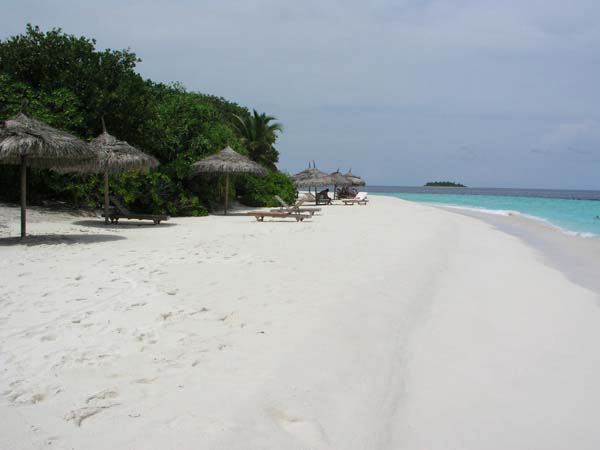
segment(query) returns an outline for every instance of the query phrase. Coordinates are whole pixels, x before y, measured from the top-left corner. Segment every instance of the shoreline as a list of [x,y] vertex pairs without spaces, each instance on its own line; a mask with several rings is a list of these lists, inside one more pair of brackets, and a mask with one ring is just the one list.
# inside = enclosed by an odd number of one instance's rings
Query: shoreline
[[[510,189],[510,191],[517,191],[516,195],[498,194],[503,189],[488,189],[494,193],[479,192],[478,194],[472,194],[465,192],[454,194],[450,192],[442,192],[437,200],[423,200],[429,196],[437,195],[431,192],[411,191],[404,191],[376,191],[371,194],[397,198],[418,203],[465,211],[483,212],[488,214],[508,216],[517,215],[533,220],[539,221],[566,234],[588,238],[600,239],[600,208],[600,191],[589,191],[592,195],[587,198],[583,196],[575,198],[561,196],[562,191],[552,195],[529,196],[516,189]],[[570,211],[567,215],[577,210],[576,214],[571,218],[551,214],[561,210]],[[531,201],[539,204],[533,207],[526,203]],[[478,203],[474,200],[480,196],[485,199]],[[472,199],[463,204],[462,197]]]
[[465,212],[467,216],[469,212],[480,213],[484,216],[490,216],[513,217],[521,218],[525,220],[535,222],[542,226],[552,229],[566,235],[586,239],[595,239],[600,240],[600,234],[591,233],[591,232],[578,231],[567,229],[553,223],[548,219],[516,211],[506,210],[497,210],[485,208],[462,206],[440,203],[427,203],[432,206],[437,207],[451,211]]
[[450,212],[481,220],[492,225],[501,231],[517,237],[536,250],[541,253],[543,261],[553,267],[558,269],[574,282],[597,293],[600,300],[600,279],[597,273],[596,266],[600,260],[600,237],[590,237],[574,234],[544,220],[518,213],[506,215],[491,213],[474,209],[440,205],[436,204],[431,206]]

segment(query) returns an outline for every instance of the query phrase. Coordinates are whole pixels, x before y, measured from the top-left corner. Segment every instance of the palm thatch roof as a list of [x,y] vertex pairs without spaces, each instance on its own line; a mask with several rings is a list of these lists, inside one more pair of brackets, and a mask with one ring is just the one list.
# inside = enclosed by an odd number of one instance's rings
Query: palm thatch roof
[[192,164],[192,168],[195,173],[213,173],[236,174],[245,173],[259,175],[266,175],[267,171],[264,167],[235,151],[228,146],[228,147],[213,155],[207,157]]
[[337,171],[330,174],[333,180],[333,184],[336,186],[350,186],[352,185],[352,181],[348,178],[343,175],[338,169]]
[[156,167],[160,164],[157,159],[137,149],[124,141],[121,141],[109,134],[104,130],[102,134],[95,139],[90,144],[91,148],[99,153],[99,166],[102,171],[107,171],[110,173],[117,173],[129,170],[139,170]]
[[297,187],[305,187],[322,186],[335,185],[334,180],[332,176],[326,173],[322,172],[314,167],[309,167],[309,168],[291,177],[293,181]]
[[366,184],[364,180],[358,176],[357,176],[353,174],[352,175],[351,168],[344,176],[352,182],[351,186],[365,186],[365,184]]
[[6,120],[0,127],[0,164],[22,164],[21,156],[26,156],[26,165],[31,167],[46,168],[54,168],[67,167],[77,161],[93,160],[94,154],[87,143],[66,132],[54,128],[21,112],[13,118]]
[[155,167],[159,165],[158,159],[141,151],[132,146],[125,141],[121,141],[107,132],[103,121],[103,132],[89,144],[95,154],[95,158],[80,164],[76,164],[66,168],[66,170],[62,168],[57,169],[58,172],[70,171],[87,172],[94,172],[114,174],[130,170],[142,170]]

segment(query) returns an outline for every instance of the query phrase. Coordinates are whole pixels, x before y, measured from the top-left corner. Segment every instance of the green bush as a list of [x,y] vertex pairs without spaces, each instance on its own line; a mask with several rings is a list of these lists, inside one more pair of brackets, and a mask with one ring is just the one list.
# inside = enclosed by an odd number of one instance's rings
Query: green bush
[[208,214],[207,209],[201,204],[198,197],[187,192],[183,185],[174,181],[168,176],[157,171],[150,171],[146,173],[131,172],[112,178],[109,183],[111,191],[119,197],[123,202],[134,210],[156,214],[192,216],[203,216]]
[[261,206],[265,207],[276,206],[280,206],[274,196],[278,195],[285,201],[289,203],[294,203],[296,196],[296,189],[290,177],[286,174],[279,172],[271,172],[265,177],[259,177],[247,175],[239,177],[236,181],[237,192],[241,203],[250,206]]

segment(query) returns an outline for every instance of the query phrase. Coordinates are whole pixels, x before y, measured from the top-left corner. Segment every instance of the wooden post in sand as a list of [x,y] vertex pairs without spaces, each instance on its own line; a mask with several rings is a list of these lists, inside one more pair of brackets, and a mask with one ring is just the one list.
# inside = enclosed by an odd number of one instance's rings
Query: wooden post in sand
[[104,171],[104,208],[105,224],[108,224],[109,220],[109,195],[108,176],[108,171]]
[[229,184],[229,173],[226,174],[225,183],[225,199],[224,214],[227,215],[228,205]]
[[21,158],[21,239],[25,241],[26,235],[26,210],[27,188],[27,174],[26,155],[22,155]]

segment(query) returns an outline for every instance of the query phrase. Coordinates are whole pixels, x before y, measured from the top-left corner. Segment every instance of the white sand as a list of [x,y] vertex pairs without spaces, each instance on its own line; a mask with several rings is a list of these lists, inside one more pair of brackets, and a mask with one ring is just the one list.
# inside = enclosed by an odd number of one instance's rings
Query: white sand
[[570,282],[562,273],[544,264],[538,254],[518,239],[476,219],[391,198],[375,197],[368,206],[333,206],[309,223],[259,223],[246,217],[175,218],[170,226],[102,228],[96,220],[31,212],[30,233],[58,233],[67,237],[34,238],[29,246],[7,245],[3,236],[19,234],[17,209],[0,207],[0,449],[221,449],[225,450],[336,449],[473,449],[600,449],[600,312],[597,294]]

